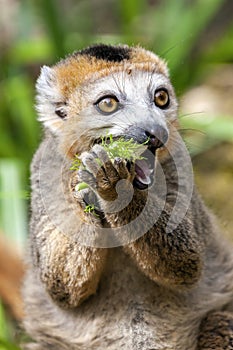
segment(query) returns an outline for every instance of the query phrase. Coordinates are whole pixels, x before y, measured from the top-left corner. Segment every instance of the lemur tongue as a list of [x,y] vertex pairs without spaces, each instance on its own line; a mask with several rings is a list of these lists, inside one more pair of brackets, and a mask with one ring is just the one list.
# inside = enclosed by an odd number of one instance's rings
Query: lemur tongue
[[144,159],[140,159],[135,162],[135,168],[136,176],[135,176],[137,180],[146,185],[149,185],[151,182],[150,174],[151,175],[153,171],[153,169],[149,168],[149,164]]

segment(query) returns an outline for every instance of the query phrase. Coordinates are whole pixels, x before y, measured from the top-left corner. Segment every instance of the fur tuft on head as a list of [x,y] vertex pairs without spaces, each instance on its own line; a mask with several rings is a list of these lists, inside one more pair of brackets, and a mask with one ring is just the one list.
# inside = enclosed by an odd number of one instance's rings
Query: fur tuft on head
[[78,52],[76,53],[79,55],[86,55],[91,57],[95,57],[96,59],[103,60],[111,62],[121,62],[125,60],[129,60],[130,58],[130,52],[131,52],[130,48],[126,45],[121,45],[115,46],[102,44],[98,44],[89,47]]

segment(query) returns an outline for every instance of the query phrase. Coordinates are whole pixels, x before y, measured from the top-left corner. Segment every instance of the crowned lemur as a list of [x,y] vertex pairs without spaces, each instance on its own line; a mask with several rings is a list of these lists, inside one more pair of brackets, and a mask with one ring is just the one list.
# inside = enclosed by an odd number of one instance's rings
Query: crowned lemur
[[[23,289],[25,309],[24,325],[32,340],[23,348],[41,350],[50,349],[63,350],[100,349],[117,350],[121,349],[146,350],[171,349],[176,350],[233,349],[233,249],[219,233],[219,229],[194,188],[189,156],[179,135],[179,124],[177,118],[177,102],[165,62],[156,55],[139,47],[96,45],[74,53],[52,67],[43,67],[37,83],[37,107],[39,119],[44,124],[44,138],[34,157],[31,168],[31,183],[32,189],[29,252],[27,262],[28,270]],[[142,156],[135,160],[117,156],[113,160],[101,143],[102,138],[125,139],[143,147]],[[75,169],[72,165],[75,159],[80,161],[79,167]]]

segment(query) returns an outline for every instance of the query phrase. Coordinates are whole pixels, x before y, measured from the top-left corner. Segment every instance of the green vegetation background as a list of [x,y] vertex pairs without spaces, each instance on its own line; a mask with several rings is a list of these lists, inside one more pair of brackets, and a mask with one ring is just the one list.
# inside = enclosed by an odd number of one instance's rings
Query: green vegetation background
[[[42,64],[52,64],[69,53],[96,42],[115,44],[121,43],[138,44],[153,50],[167,60],[171,73],[171,78],[179,97],[191,87],[203,81],[213,65],[232,64],[233,58],[233,15],[232,0],[118,0],[93,0],[87,1],[63,0],[3,0],[1,4],[0,27],[1,31],[0,46],[0,207],[0,230],[12,239],[12,242],[23,249],[27,235],[29,187],[29,163],[39,141],[41,133],[40,125],[36,122],[36,114],[34,108],[35,91],[34,86]],[[218,142],[233,140],[233,125],[232,120],[221,114],[212,127],[205,127],[206,142],[199,149],[198,153]],[[6,319],[7,315],[1,305],[0,310],[0,350],[17,349],[13,344],[14,329]],[[183,128],[193,128],[202,130],[203,125],[184,118]]]

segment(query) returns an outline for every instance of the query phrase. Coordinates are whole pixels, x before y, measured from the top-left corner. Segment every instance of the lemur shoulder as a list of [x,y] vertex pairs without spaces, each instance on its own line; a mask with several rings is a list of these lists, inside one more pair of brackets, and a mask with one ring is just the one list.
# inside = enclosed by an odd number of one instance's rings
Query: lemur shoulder
[[[39,119],[44,125],[44,138],[34,157],[31,168],[32,199],[31,204],[30,247],[28,257],[28,270],[23,289],[25,308],[24,326],[34,342],[25,345],[25,349],[53,349],[60,350],[103,349],[114,350],[123,349],[146,350],[171,349],[175,350],[233,349],[233,258],[232,247],[223,239],[215,222],[192,185],[189,160],[178,131],[177,102],[165,62],[153,53],[139,47],[96,45],[72,54],[52,67],[43,67],[37,83],[37,107]],[[131,139],[145,147],[142,159],[134,162],[120,157],[111,160],[99,141],[108,134],[115,139]],[[77,154],[81,160],[81,168],[77,171],[72,170],[71,163]],[[86,212],[86,203],[95,203],[95,212]],[[82,182],[88,183],[88,188],[77,191],[76,186]]]

